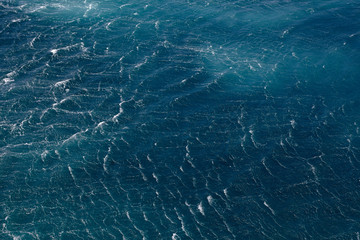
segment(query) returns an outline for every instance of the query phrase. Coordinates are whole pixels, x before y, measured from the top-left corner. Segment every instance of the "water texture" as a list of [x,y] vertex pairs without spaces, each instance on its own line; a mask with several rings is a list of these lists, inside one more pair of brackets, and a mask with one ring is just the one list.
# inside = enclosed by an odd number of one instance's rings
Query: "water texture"
[[154,1],[128,0],[0,0],[0,240],[65,239],[310,239],[360,239],[360,2],[356,0],[297,1],[293,0],[187,0]]

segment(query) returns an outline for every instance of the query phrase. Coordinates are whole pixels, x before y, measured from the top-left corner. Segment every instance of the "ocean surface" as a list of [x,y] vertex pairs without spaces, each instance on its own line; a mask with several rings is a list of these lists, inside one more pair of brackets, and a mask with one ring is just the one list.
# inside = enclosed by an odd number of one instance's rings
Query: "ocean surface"
[[167,239],[178,240],[195,239],[360,239],[360,2],[356,0],[271,0],[101,0],[0,0],[0,240],[70,239]]

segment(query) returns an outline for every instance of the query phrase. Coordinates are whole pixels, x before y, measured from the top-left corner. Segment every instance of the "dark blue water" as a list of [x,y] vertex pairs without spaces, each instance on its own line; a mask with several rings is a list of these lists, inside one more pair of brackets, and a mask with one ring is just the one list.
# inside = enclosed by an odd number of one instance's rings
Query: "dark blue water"
[[129,239],[360,239],[360,2],[356,0],[297,1],[233,0],[183,1],[103,0],[0,0],[0,239]]

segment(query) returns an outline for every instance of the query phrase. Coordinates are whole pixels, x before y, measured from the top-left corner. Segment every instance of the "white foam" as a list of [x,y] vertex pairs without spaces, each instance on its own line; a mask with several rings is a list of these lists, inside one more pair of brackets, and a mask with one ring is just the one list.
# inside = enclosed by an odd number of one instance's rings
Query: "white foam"
[[18,73],[15,71],[13,71],[5,75],[8,77],[12,77],[16,75]]
[[100,181],[104,188],[109,197],[115,202],[117,202],[112,195],[107,187],[103,182],[104,181]]
[[145,212],[143,212],[143,214],[144,220],[149,222],[149,219],[147,217]]
[[47,5],[44,5],[37,7],[31,10],[29,13],[33,13],[38,11],[47,7]]
[[35,41],[38,37],[39,36],[35,37],[30,41],[29,45],[32,49],[33,47],[33,45]]
[[59,159],[61,158],[60,154],[58,150],[56,150],[54,151],[56,155],[57,155]]
[[257,143],[256,142],[254,138],[254,132],[251,128],[249,131],[251,140],[253,144],[255,147],[255,148],[259,148]]
[[87,52],[88,51],[88,47],[85,47],[84,43],[82,41],[80,44],[81,49],[83,52]]
[[54,55],[57,54],[57,53],[59,49],[53,49],[49,51]]
[[113,122],[118,122],[117,118],[123,113],[122,103],[123,105],[125,102],[129,102],[128,101],[124,101],[122,97],[121,98],[121,102],[119,104],[119,113],[114,116],[113,115],[113,119],[112,117]]
[[190,153],[189,147],[189,143],[188,145],[187,143],[186,148],[187,153]]
[[290,120],[291,125],[294,130],[296,124],[295,120]]
[[212,205],[213,201],[213,198],[210,194],[207,198],[209,205]]
[[250,64],[248,65],[250,69],[250,70],[255,71],[257,70]]
[[135,69],[138,69],[139,68],[148,62],[148,57],[145,57],[144,61],[140,63],[139,62],[136,66],[135,64]]
[[144,181],[148,181],[148,180],[144,173],[139,169],[140,172]]
[[93,4],[91,3],[86,7],[85,14],[84,12],[83,17],[87,17],[89,15],[87,15],[90,10],[91,12],[91,10],[96,8],[97,6],[97,4]]
[[105,28],[107,28],[105,29],[109,31],[110,30],[109,26],[116,20],[112,20],[114,21],[109,21],[111,22],[107,23]]
[[142,237],[143,240],[144,240],[146,239],[144,231],[143,231],[136,226],[133,220],[132,220],[128,211],[126,211],[126,215],[129,220],[133,225],[134,228],[139,232]]
[[60,48],[55,49],[51,49],[50,52],[54,55],[55,55],[59,52],[58,51],[62,50],[66,50],[67,51],[71,49],[72,48],[79,46],[78,42],[77,44],[72,45]]
[[72,168],[71,169],[70,165],[68,165],[68,169],[71,176],[74,182],[76,183],[75,177],[73,173]]
[[65,79],[67,80],[60,81],[55,83],[54,86],[57,87],[65,87],[66,85],[71,79]]
[[109,154],[111,153],[111,146],[110,148],[109,146],[108,151],[106,155],[103,160],[103,168],[106,173],[108,173],[107,163],[109,158]]
[[193,162],[189,160],[191,159],[186,159],[186,161],[190,164],[192,168],[196,169],[196,167],[193,163]]
[[172,236],[172,240],[180,240],[180,237],[175,233],[173,233]]
[[127,6],[132,5],[130,4],[124,4],[119,7],[121,9]]
[[200,144],[205,145],[204,143],[200,141],[199,137],[196,137],[196,139]]
[[46,159],[47,154],[49,154],[49,152],[50,151],[46,150],[41,154],[41,159],[44,163],[45,161],[45,157]]
[[262,164],[270,175],[274,177],[274,176],[270,170],[267,166],[265,162],[266,160],[265,156],[261,161]]
[[318,181],[318,177],[316,173],[316,169],[315,166],[309,163],[307,164],[310,165],[310,169],[312,173],[313,174],[316,181]]
[[205,216],[205,214],[202,202],[201,201],[198,205],[198,209],[200,213],[204,216]]
[[189,233],[185,227],[185,224],[183,219],[179,214],[176,208],[175,207],[175,211],[179,221],[181,222],[181,228],[185,235],[191,239],[191,235],[190,237]]
[[106,125],[105,121],[103,121],[99,123],[96,127],[97,128],[101,128],[105,125]]
[[80,131],[74,134],[68,138],[63,141],[62,144],[63,145],[68,142],[72,140],[78,139],[76,138],[79,136],[81,136],[81,134],[86,132],[89,130],[87,129],[83,131]]
[[117,118],[121,115],[121,112],[119,112],[119,113],[113,116],[112,121],[114,122],[118,122]]
[[355,32],[357,33],[354,33],[348,36],[351,38],[359,34],[360,34],[360,32]]
[[155,174],[156,173],[152,173],[153,178],[155,179],[157,183],[159,183],[159,179],[158,178]]
[[155,24],[155,29],[159,30],[159,26],[160,22],[158,21],[156,21]]
[[289,33],[289,30],[285,30],[284,32],[283,30],[283,34],[282,32],[281,38],[285,38],[283,37]]
[[24,19],[14,19],[10,21],[13,23],[15,23],[20,22]]
[[[175,224],[175,223],[166,213],[166,211],[164,214],[165,218],[169,220],[171,223],[171,224]],[[157,193],[157,195],[158,195],[158,194]],[[164,208],[163,209],[164,211]]]
[[16,80],[9,78],[4,78],[3,81],[6,85],[7,84],[11,82],[14,82]]
[[107,163],[108,159],[108,155],[106,155],[103,159],[103,168],[106,173],[108,173]]
[[[207,198],[209,204],[215,211],[222,220],[227,229],[228,232],[232,234],[233,238],[236,239],[236,238],[233,232],[229,226],[225,219],[216,208],[213,204],[213,200],[214,201],[212,196],[210,194]],[[217,195],[219,196],[218,193]]]
[[273,215],[275,215],[275,211],[269,206],[269,204],[265,201],[262,203],[270,210]]
[[226,187],[223,191],[225,196],[226,196],[227,199],[229,199],[228,193],[228,189]]

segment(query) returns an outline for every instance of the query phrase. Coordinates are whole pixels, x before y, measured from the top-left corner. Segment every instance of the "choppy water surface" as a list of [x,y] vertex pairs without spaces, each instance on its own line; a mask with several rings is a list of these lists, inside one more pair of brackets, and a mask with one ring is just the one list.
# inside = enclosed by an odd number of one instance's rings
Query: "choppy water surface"
[[0,8],[0,239],[9,239],[360,239],[360,3],[354,0],[342,1],[284,1],[246,0],[172,1],[58,0],[1,0]]

